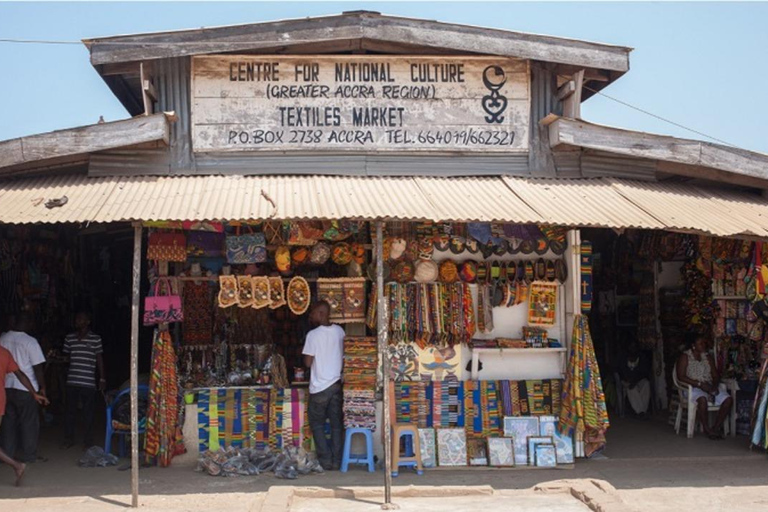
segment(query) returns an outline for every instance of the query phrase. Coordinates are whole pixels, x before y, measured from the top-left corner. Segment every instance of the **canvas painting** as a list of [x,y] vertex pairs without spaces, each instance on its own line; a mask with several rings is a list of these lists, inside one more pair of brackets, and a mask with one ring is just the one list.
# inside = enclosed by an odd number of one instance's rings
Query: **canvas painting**
[[554,445],[550,444],[537,444],[535,451],[535,465],[538,467],[556,467],[556,450]]
[[419,380],[419,369],[418,354],[416,350],[416,345],[409,343],[399,343],[397,344],[388,346],[388,352],[390,367],[390,377],[394,382],[413,381]]
[[489,462],[487,446],[485,438],[472,438],[467,440],[468,461],[470,466],[487,466]]
[[467,466],[467,446],[465,430],[462,428],[456,428],[452,429],[437,429],[437,442],[438,466]]
[[461,376],[461,351],[458,347],[442,347],[444,348],[430,347],[419,350],[418,355],[419,374],[422,380],[430,381],[459,380]]
[[488,453],[490,466],[497,467],[511,467],[515,466],[515,444],[512,438],[504,437],[506,438],[488,438]]
[[514,441],[515,466],[523,466],[528,464],[528,452],[527,441],[528,437],[539,435],[539,419],[536,417],[504,417],[504,437],[511,437]]
[[554,446],[554,442],[553,438],[549,436],[544,436],[536,435],[534,436],[529,436],[527,439],[527,443],[528,463],[531,465],[535,465],[535,461],[536,449],[537,445],[542,444],[550,444]]
[[544,416],[539,416],[539,435],[544,436],[550,436],[555,437],[557,430],[557,418],[554,416],[546,415]]
[[420,446],[420,451],[423,467],[428,468],[433,468],[437,466],[437,452],[435,434],[435,429],[431,428],[426,428],[422,429],[418,429]]
[[556,450],[557,462],[559,464],[574,464],[574,449],[572,437],[567,435],[556,432],[554,437]]
[[551,326],[556,323],[556,313],[558,285],[556,283],[542,282],[533,282],[529,292],[529,298],[528,321],[529,325],[540,325]]

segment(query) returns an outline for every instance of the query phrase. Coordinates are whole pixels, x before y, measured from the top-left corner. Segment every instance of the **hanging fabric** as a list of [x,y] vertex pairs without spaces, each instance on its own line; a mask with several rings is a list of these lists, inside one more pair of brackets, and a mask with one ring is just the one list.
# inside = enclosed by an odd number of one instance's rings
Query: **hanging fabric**
[[572,435],[579,434],[584,438],[586,456],[589,457],[603,449],[605,445],[605,433],[609,427],[609,422],[601,379],[587,320],[584,315],[576,315],[570,351],[570,358],[563,391],[559,426],[562,433]]
[[183,437],[179,423],[179,407],[178,398],[179,394],[177,374],[176,357],[170,332],[155,329],[152,352],[152,368],[149,384],[149,401],[145,441],[145,455],[147,463],[166,467],[170,465],[172,458],[176,455],[184,453]]

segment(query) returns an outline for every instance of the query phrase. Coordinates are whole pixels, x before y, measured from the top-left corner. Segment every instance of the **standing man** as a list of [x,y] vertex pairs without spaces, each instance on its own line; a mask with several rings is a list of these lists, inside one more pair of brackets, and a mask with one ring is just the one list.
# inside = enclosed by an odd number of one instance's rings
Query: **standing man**
[[82,415],[84,423],[84,433],[83,442],[86,449],[93,445],[93,415],[97,388],[96,369],[98,369],[98,389],[104,392],[106,381],[102,353],[102,338],[90,330],[90,315],[85,312],[79,312],[75,318],[75,332],[66,336],[63,350],[64,354],[69,355],[70,361],[66,389],[66,412],[64,449],[69,448],[74,445],[75,432],[78,402],[82,402]]
[[[343,341],[346,333],[341,327],[330,323],[330,306],[326,301],[320,301],[314,305],[310,314],[310,323],[316,327],[307,334],[303,353],[305,366],[310,369],[308,417],[316,447],[318,460],[325,470],[336,470],[340,469],[343,447],[343,397],[341,379],[343,356]],[[331,446],[329,450],[325,435],[324,426],[327,418],[331,424]]]
[[[5,452],[14,457],[17,447],[21,447],[21,461],[27,463],[38,461],[37,449],[39,437],[39,426],[40,412],[38,403],[33,394],[29,392],[15,375],[9,374],[5,377],[6,399],[6,409],[4,421],[0,433],[0,445]],[[22,312],[18,316],[9,331],[0,336],[0,345],[10,352],[20,369],[29,379],[35,391],[41,395],[45,395],[44,365],[45,358],[38,341],[26,333],[31,328],[31,318],[29,312]]]
[[[34,398],[38,402],[43,405],[47,405],[48,401],[45,396],[38,394],[29,379],[19,368],[12,355],[7,349],[0,347],[0,381],[4,381],[7,375],[14,374]],[[23,476],[26,468],[26,464],[16,461],[10,456],[0,449],[0,462],[7,464],[13,469],[16,475],[16,486],[20,485]],[[6,400],[5,387],[0,385],[0,427],[2,422],[5,412]]]

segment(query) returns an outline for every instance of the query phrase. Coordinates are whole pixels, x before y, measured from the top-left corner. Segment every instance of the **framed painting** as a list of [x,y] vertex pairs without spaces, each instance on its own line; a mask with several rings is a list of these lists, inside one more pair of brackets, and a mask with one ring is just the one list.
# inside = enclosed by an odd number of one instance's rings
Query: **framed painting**
[[467,444],[465,430],[462,428],[450,428],[446,429],[437,429],[437,455],[438,466],[467,466]]
[[432,428],[426,428],[422,429],[418,429],[420,446],[420,451],[423,467],[428,468],[433,468],[437,466],[437,454],[435,434],[435,430]]
[[504,437],[502,438],[488,438],[488,451],[489,465],[495,467],[515,467],[515,444],[513,438]]
[[528,464],[534,466],[535,464],[536,446],[540,444],[550,444],[554,447],[554,439],[550,436],[535,435],[527,437],[527,444]]
[[488,455],[487,444],[485,438],[476,438],[467,439],[467,446],[468,462],[469,466],[487,466],[489,461]]
[[555,445],[542,443],[543,444],[537,444],[535,450],[535,467],[546,467],[551,468],[556,467],[556,450]]
[[530,416],[528,417],[504,417],[504,437],[511,437],[514,441],[515,466],[523,466],[528,464],[528,456],[527,439],[532,436],[539,436],[539,418]]

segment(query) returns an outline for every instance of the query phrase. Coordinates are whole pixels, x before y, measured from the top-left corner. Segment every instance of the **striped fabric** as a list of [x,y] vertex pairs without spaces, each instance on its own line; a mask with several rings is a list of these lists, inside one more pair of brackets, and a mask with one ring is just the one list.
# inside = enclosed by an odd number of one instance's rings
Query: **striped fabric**
[[67,381],[66,385],[96,389],[95,375],[97,356],[103,352],[101,337],[90,331],[81,339],[78,333],[73,333],[66,336],[63,349],[63,352],[70,356],[70,363]]

